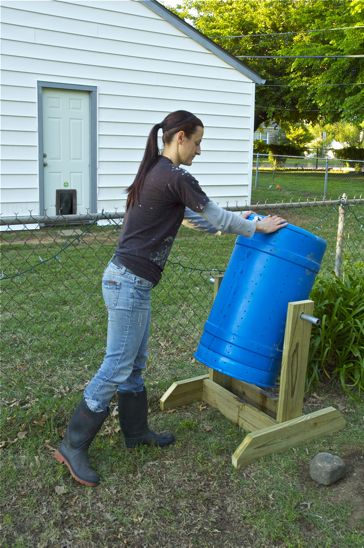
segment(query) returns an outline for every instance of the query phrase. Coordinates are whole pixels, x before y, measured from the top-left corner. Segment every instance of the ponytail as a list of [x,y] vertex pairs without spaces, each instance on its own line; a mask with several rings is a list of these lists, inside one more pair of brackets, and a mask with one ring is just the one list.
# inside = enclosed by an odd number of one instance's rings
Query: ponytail
[[162,125],[163,124],[156,124],[152,128],[148,137],[145,150],[144,155],[133,183],[127,189],[128,194],[127,201],[127,209],[137,204],[139,200],[140,193],[142,189],[146,175],[151,168],[155,165],[159,157],[158,140],[158,132]]
[[127,189],[128,194],[127,201],[127,210],[132,207],[138,204],[141,191],[143,187],[146,176],[150,169],[157,163],[160,153],[158,147],[158,133],[159,129],[163,128],[163,143],[168,144],[172,141],[173,137],[177,132],[183,130],[188,139],[194,133],[197,127],[204,127],[202,121],[193,114],[187,111],[181,110],[170,113],[166,116],[162,123],[157,124],[153,126],[148,137],[145,150],[144,155],[133,183]]

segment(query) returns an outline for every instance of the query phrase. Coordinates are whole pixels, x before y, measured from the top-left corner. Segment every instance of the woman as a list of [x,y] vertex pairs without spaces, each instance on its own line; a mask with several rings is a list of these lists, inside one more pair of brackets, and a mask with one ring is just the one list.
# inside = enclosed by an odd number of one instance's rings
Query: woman
[[[91,467],[88,460],[88,448],[108,415],[109,402],[117,391],[120,426],[124,436],[126,447],[133,448],[141,444],[166,446],[176,441],[172,433],[157,434],[149,429],[147,419],[148,403],[142,375],[146,365],[150,318],[150,291],[159,281],[173,242],[184,217],[185,207],[200,215],[218,230],[252,237],[255,232],[271,233],[287,225],[285,220],[277,216],[267,217],[262,220],[250,221],[245,218],[252,212],[247,212],[242,216],[224,210],[212,202],[202,190],[195,178],[179,166],[192,164],[194,157],[200,154],[204,127],[200,119],[188,112],[181,110],[169,114],[162,122],[153,127],[148,138],[144,155],[133,184],[128,188],[127,209],[124,226],[115,254],[104,272],[102,283],[103,295],[108,311],[107,347],[104,360],[96,374],[85,389],[83,399],[74,412],[61,445],[55,453],[55,458],[68,467],[72,475],[79,483],[89,486],[96,486],[101,479]],[[159,154],[157,138],[160,128],[163,133],[164,150]]]

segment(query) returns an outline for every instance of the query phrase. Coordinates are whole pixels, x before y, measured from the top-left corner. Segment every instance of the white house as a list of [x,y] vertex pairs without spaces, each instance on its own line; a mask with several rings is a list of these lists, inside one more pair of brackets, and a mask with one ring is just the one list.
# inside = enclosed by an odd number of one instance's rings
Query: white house
[[202,119],[206,127],[201,154],[190,169],[210,197],[222,205],[244,205],[250,202],[255,84],[264,82],[259,76],[154,0],[92,0],[88,1],[54,0],[33,1],[3,0],[1,6],[2,34],[2,171],[1,200],[2,214],[36,214],[77,213],[124,210],[127,186],[132,182],[142,156],[147,136],[152,125],[162,120],[167,113],[179,109],[190,110]]

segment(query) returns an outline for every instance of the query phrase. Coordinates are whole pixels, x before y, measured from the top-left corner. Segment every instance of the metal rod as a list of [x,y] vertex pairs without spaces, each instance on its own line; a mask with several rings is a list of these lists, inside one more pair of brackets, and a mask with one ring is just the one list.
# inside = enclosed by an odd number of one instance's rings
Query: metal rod
[[300,319],[307,321],[312,324],[318,326],[321,324],[320,319],[308,314],[302,313],[301,312]]
[[257,153],[256,158],[256,164],[255,181],[255,189],[259,188],[258,187],[259,169],[259,153]]
[[324,194],[323,196],[324,200],[326,199],[328,190],[328,159],[326,159],[325,166],[324,186]]
[[[90,221],[105,220],[120,219],[124,218],[124,212],[102,212],[97,214],[67,215],[63,216],[31,215],[26,215],[0,216],[0,226],[30,224],[45,224],[50,222],[60,225],[75,221]],[[331,200],[292,202],[249,204],[224,208],[230,211],[241,211],[254,209],[254,211],[262,211],[278,209],[289,209],[310,207],[333,206],[337,206],[342,205],[342,198],[335,200]],[[364,198],[345,199],[345,205],[360,205],[364,204]]]
[[125,215],[124,212],[101,212],[101,213],[65,215],[61,216],[33,215],[31,214],[27,216],[23,215],[6,216],[0,217],[0,226],[9,225],[34,224],[44,224],[49,223],[62,225],[75,222],[106,220],[119,219],[123,219]]

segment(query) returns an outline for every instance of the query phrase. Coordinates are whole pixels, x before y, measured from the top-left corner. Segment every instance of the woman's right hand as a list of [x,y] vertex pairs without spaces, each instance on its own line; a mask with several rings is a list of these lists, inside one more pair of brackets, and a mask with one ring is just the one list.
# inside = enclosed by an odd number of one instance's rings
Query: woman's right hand
[[266,234],[272,233],[288,225],[288,222],[284,219],[276,215],[269,215],[261,219],[256,222],[256,232],[260,232]]

